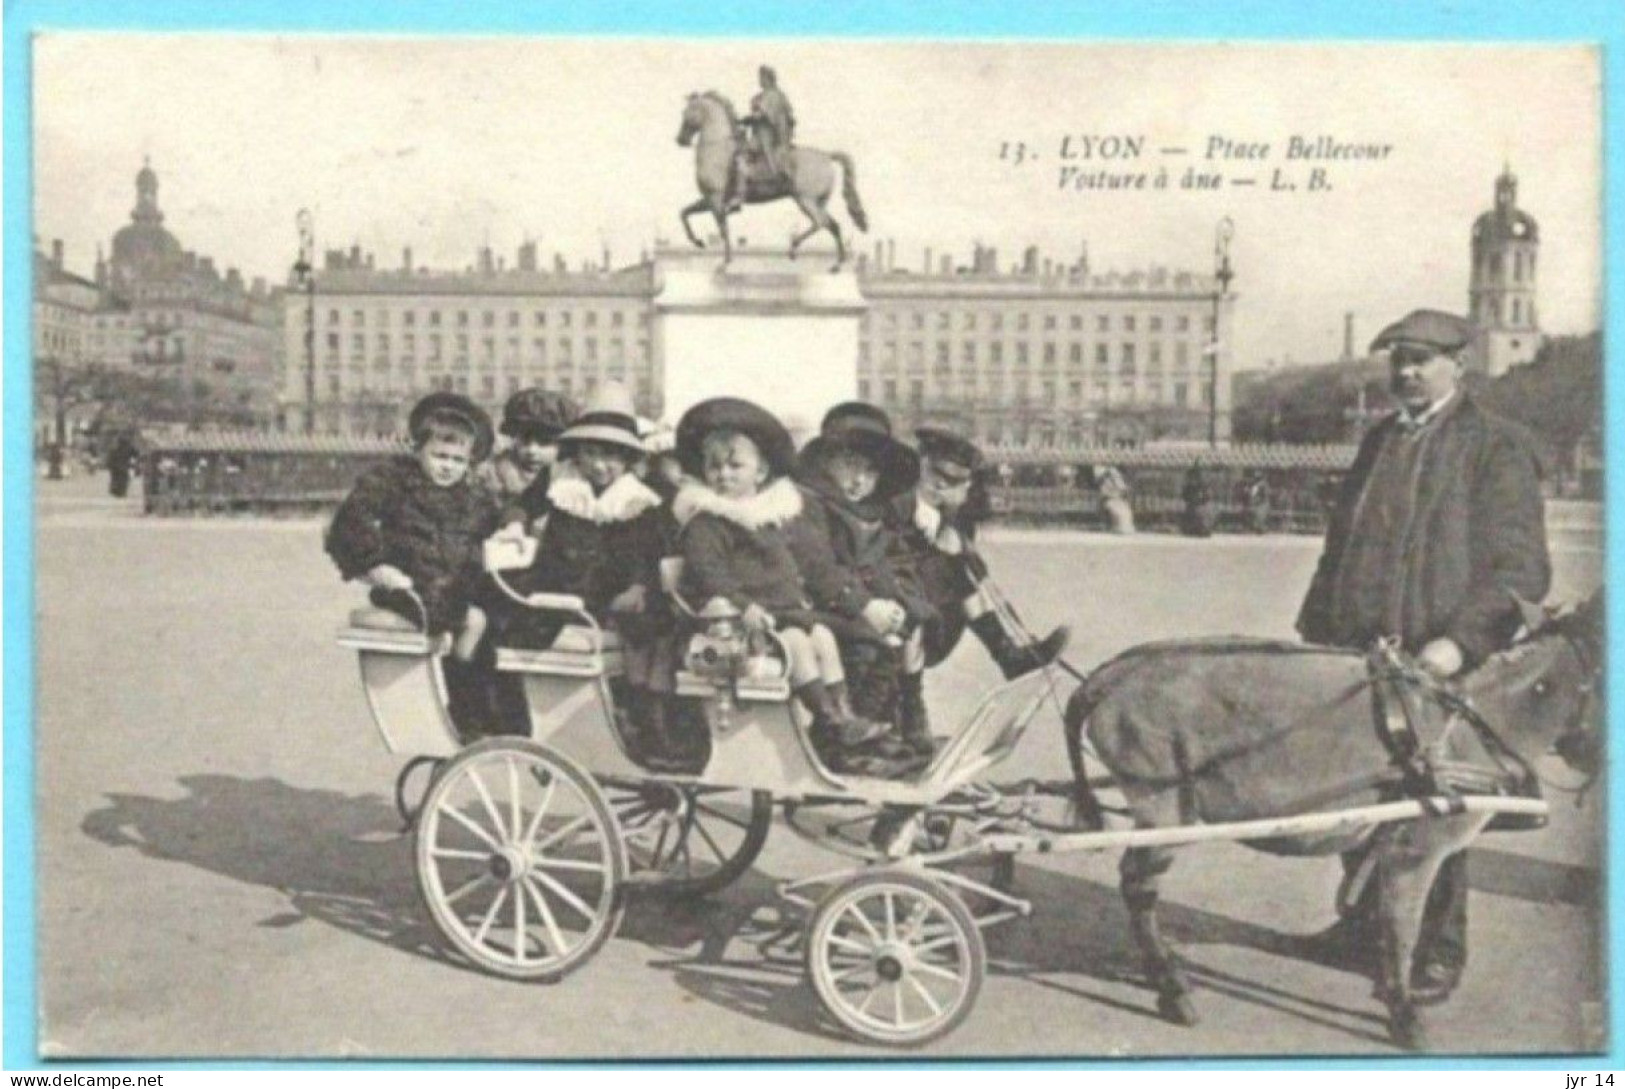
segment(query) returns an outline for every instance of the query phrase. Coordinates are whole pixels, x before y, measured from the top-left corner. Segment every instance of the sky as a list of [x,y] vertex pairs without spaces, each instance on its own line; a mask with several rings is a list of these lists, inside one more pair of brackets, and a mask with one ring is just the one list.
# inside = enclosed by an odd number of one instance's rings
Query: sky
[[[616,264],[633,261],[657,239],[680,240],[677,211],[695,196],[693,153],[674,144],[686,94],[715,87],[746,107],[760,62],[773,64],[796,110],[798,143],[851,154],[872,230],[856,244],[869,253],[876,238],[895,239],[898,264],[919,267],[926,247],[967,264],[975,243],[996,245],[1006,266],[1029,244],[1068,262],[1086,245],[1094,272],[1153,267],[1211,271],[1216,223],[1232,219],[1237,366],[1335,359],[1350,310],[1361,347],[1386,323],[1417,306],[1466,311],[1470,224],[1491,202],[1495,177],[1508,162],[1541,229],[1539,312],[1548,333],[1588,332],[1600,325],[1602,188],[1599,54],[1577,46],[1299,45],[356,37],[51,33],[35,40],[35,233],[65,240],[69,268],[89,274],[97,251],[130,216],[136,171],[150,157],[167,223],[185,247],[254,276],[282,281],[297,252],[296,211],[313,210],[319,248],[360,245],[394,268],[409,245],[419,266],[464,268],[485,243],[509,259],[527,237],[576,264],[607,249]],[[733,231],[763,246],[785,238],[803,222],[789,203],[746,210]],[[1292,137],[1388,147],[1381,159],[1313,163],[1285,158]],[[1062,187],[1061,169],[1147,175],[1144,191]],[[1086,137],[1142,141],[1139,158],[1081,158]],[[1186,169],[1223,173],[1218,190],[1181,189]],[[1309,192],[1309,168],[1322,165],[1331,187]],[[1150,187],[1161,167],[1170,169],[1169,189]],[[1038,158],[1012,163],[1017,142]],[[1275,170],[1296,190],[1272,190]]]

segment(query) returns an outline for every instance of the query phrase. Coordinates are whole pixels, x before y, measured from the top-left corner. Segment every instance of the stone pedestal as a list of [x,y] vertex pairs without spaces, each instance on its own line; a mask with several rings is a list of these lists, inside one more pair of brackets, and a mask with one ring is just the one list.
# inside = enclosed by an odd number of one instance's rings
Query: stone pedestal
[[663,394],[661,417],[674,424],[688,407],[707,398],[728,395],[751,399],[779,416],[800,442],[811,435],[829,406],[856,398],[860,319],[867,307],[852,270],[830,273],[833,253],[806,250],[795,261],[782,254],[738,253],[725,271],[717,252],[670,250],[656,254],[652,354],[660,363],[654,381]]

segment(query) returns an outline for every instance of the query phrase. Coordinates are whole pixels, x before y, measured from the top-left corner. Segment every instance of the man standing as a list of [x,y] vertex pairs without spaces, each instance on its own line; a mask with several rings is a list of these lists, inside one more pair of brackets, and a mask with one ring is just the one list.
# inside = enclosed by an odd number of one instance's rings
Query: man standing
[[[1299,616],[1297,629],[1309,642],[1364,649],[1381,637],[1395,637],[1422,667],[1442,678],[1452,677],[1508,645],[1521,623],[1517,598],[1540,601],[1551,581],[1537,460],[1513,425],[1485,411],[1460,387],[1464,352],[1473,337],[1470,322],[1447,313],[1420,309],[1384,329],[1370,346],[1373,353],[1388,352],[1392,388],[1401,408],[1368,431],[1340,492],[1329,526],[1323,553]],[[1463,851],[1445,862],[1429,898],[1412,977],[1419,1000],[1441,1000],[1454,990],[1466,961],[1466,856]],[[1371,895],[1328,935],[1366,947],[1374,931],[1369,925]],[[1360,854],[1343,858],[1350,875],[1359,868]]]
[[759,149],[773,174],[788,181],[789,151],[793,143],[795,119],[789,100],[777,84],[776,73],[771,67],[764,65],[759,68],[760,92],[751,99],[751,113],[748,122],[754,131]]

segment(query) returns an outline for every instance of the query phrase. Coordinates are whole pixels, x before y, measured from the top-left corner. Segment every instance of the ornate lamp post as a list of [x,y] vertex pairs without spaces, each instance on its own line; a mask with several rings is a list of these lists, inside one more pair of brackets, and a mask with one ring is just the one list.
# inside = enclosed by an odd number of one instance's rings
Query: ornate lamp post
[[1218,400],[1221,305],[1234,274],[1229,257],[1229,246],[1234,233],[1234,223],[1228,216],[1217,224],[1214,253],[1215,264],[1212,321],[1212,338],[1209,346],[1210,360],[1210,379],[1208,391],[1209,423],[1209,442],[1212,447],[1218,446]]
[[308,208],[301,208],[295,217],[299,235],[299,256],[293,268],[295,286],[305,294],[305,318],[303,338],[304,350],[304,381],[305,403],[304,434],[314,434],[316,403],[316,372],[314,323],[316,283],[314,264],[313,217]]

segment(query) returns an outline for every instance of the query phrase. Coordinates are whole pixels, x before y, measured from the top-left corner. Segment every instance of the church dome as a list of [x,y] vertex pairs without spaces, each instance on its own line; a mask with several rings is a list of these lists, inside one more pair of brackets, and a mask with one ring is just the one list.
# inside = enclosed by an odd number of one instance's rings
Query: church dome
[[134,276],[144,278],[177,270],[182,264],[183,252],[179,241],[162,226],[163,216],[157,204],[158,178],[147,161],[136,176],[137,204],[131,214],[132,222],[116,232],[112,240],[111,265],[116,275]]

